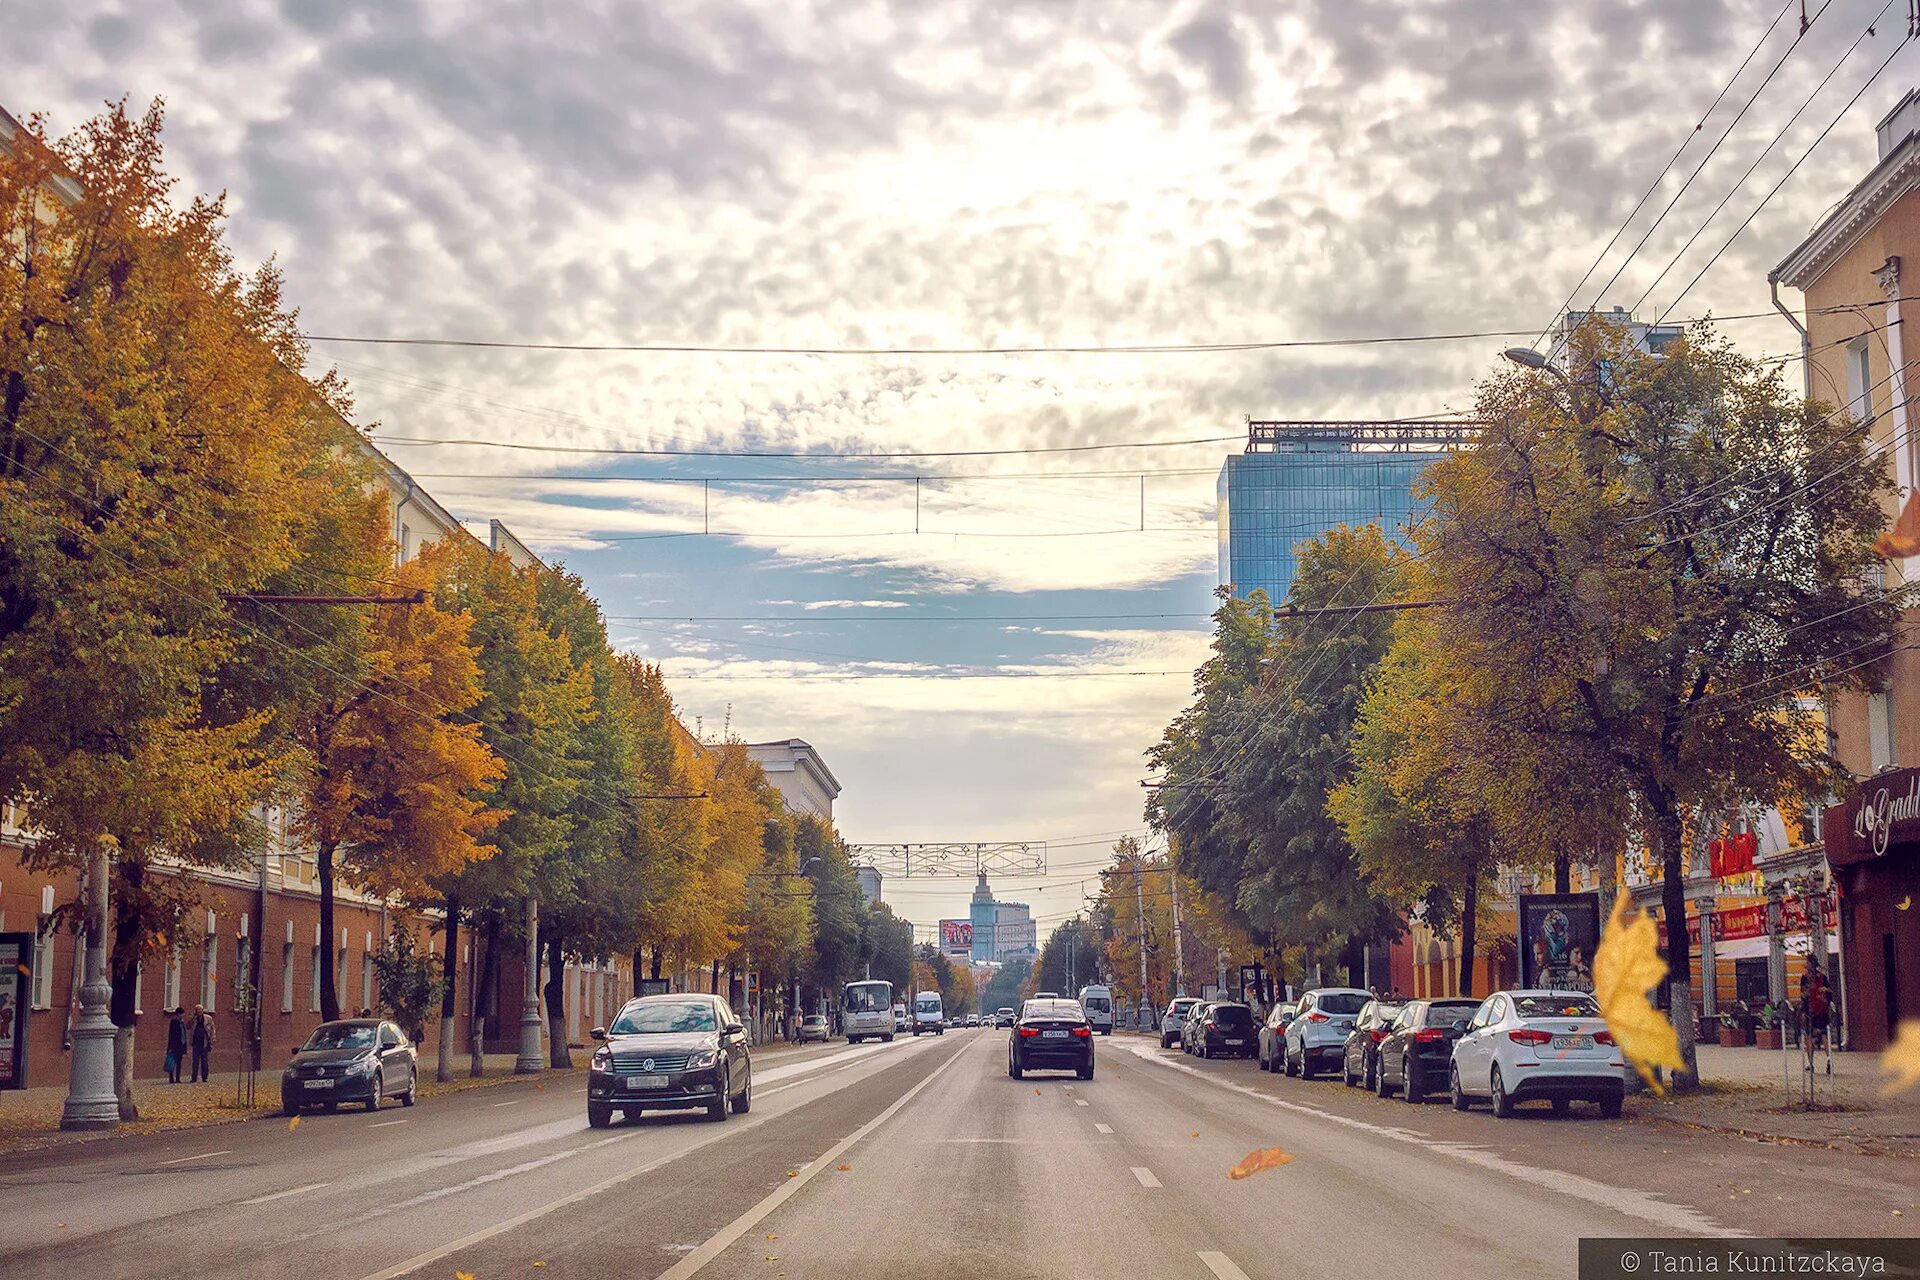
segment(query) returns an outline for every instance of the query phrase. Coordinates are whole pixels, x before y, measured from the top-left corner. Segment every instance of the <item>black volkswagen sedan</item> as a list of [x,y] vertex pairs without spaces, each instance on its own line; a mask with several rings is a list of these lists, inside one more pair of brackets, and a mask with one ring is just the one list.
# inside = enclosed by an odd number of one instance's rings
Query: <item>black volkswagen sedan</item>
[[1027,1001],[1015,1024],[1009,1042],[1009,1075],[1016,1080],[1031,1070],[1074,1070],[1083,1081],[1094,1077],[1094,1054],[1092,1030],[1079,1003],[1073,999],[1036,999]]
[[360,1102],[377,1111],[385,1098],[396,1097],[406,1106],[413,1106],[417,1089],[417,1050],[394,1023],[376,1019],[348,1019],[321,1024],[294,1053],[280,1083],[284,1113],[293,1117],[304,1109],[318,1106],[330,1111],[343,1102]]
[[592,1057],[588,1090],[588,1120],[594,1128],[609,1126],[617,1109],[629,1120],[648,1110],[704,1108],[711,1119],[724,1121],[730,1112],[747,1113],[751,1104],[751,1060],[744,1027],[726,1002],[711,994],[652,995],[628,1001],[609,1028],[594,1028],[590,1035],[600,1043]]

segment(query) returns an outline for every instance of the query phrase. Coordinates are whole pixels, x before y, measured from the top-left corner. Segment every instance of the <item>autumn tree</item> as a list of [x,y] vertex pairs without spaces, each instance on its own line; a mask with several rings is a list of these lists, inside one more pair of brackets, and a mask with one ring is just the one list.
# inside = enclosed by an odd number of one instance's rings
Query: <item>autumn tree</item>
[[[478,664],[467,642],[472,618],[464,612],[449,612],[430,602],[371,606],[360,650],[338,684],[297,713],[290,737],[301,753],[302,780],[296,791],[294,831],[313,851],[317,862],[321,936],[333,940],[337,883],[341,881],[378,896],[426,896],[431,880],[451,876],[492,853],[482,839],[506,816],[480,798],[503,777],[503,764],[463,714],[480,700]],[[391,571],[398,589],[426,592],[433,582],[434,560],[423,557]],[[340,1017],[334,965],[321,965],[321,1016],[328,1021]]]
[[138,118],[117,104],[57,141],[33,118],[0,161],[0,736],[0,796],[30,801],[37,833],[26,857],[36,871],[82,866],[107,837],[116,841],[111,948],[122,1112],[128,1115],[134,979],[139,962],[193,939],[185,916],[198,899],[185,877],[152,874],[157,863],[193,862],[242,869],[255,859],[264,835],[252,812],[275,781],[273,746],[262,738],[271,712],[215,694],[218,675],[247,631],[222,594],[258,590],[293,567],[316,520],[324,518],[356,451],[338,378],[300,379],[306,353],[274,268],[240,275],[223,240],[224,202],[196,197],[177,209],[163,163],[160,103]]
[[808,984],[824,997],[862,973],[862,943],[868,908],[846,845],[829,821],[806,813],[796,818],[795,857],[811,883],[812,929],[811,959],[807,971]]
[[[1884,462],[1856,422],[1788,393],[1780,379],[1699,326],[1657,358],[1635,348],[1626,334],[1594,322],[1576,331],[1565,385],[1510,371],[1482,386],[1477,415],[1487,423],[1476,446],[1434,464],[1425,483],[1434,516],[1416,536],[1436,590],[1455,602],[1447,611],[1449,680],[1501,716],[1502,731],[1536,744],[1632,813],[1660,868],[1673,1009],[1692,1008],[1684,907],[1691,816],[1743,799],[1799,807],[1844,779],[1802,694],[1875,685],[1897,621],[1894,603],[1870,585],[1889,482]],[[1693,1084],[1692,1020],[1676,1018],[1688,1066],[1675,1083]]]
[[912,925],[896,916],[888,904],[879,901],[871,907],[867,915],[861,949],[864,970],[874,978],[888,981],[893,985],[897,998],[902,998],[913,980],[913,936]]

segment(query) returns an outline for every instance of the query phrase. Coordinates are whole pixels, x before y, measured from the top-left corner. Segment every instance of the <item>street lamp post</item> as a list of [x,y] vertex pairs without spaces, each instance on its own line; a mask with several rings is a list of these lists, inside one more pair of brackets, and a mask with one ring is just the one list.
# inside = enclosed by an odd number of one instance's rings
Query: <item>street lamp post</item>
[[514,1069],[516,1074],[534,1074],[544,1070],[539,1011],[539,973],[538,902],[534,896],[528,895],[525,905],[526,953],[526,976],[524,986],[520,1046]]
[[96,843],[90,860],[86,885],[85,980],[81,990],[81,1014],[73,1029],[69,1093],[65,1101],[60,1124],[63,1130],[104,1130],[119,1126],[119,1106],[114,1084],[113,1055],[115,1032],[109,1013],[111,990],[106,971],[106,943],[108,912],[109,837],[103,837]]

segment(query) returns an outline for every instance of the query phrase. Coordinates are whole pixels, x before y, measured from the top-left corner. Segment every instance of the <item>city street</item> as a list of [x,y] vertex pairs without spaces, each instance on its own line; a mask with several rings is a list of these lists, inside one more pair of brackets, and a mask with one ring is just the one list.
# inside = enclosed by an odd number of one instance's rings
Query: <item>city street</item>
[[[1392,1259],[1416,1252],[1424,1274],[1464,1276],[1566,1274],[1580,1237],[1706,1234],[1902,1235],[1902,1217],[1920,1216],[1920,1171],[1911,1160],[1762,1144],[1631,1120],[1606,1123],[1584,1108],[1561,1120],[1543,1108],[1506,1123],[1434,1102],[1417,1108],[1339,1086],[1259,1074],[1250,1062],[1199,1062],[1130,1034],[1099,1040],[1096,1079],[1007,1077],[1004,1032],[964,1030],[941,1037],[773,1056],[759,1069],[752,1112],[717,1125],[695,1115],[653,1117],[604,1132],[587,1129],[577,1075],[562,1088],[510,1085],[369,1115],[359,1110],[102,1143],[22,1158],[0,1181],[10,1202],[0,1268],[9,1277],[299,1275],[304,1280],[365,1280],[396,1275],[702,1276],[951,1275],[1078,1277],[1123,1257],[1139,1276],[1289,1276],[1341,1253]],[[1226,1172],[1251,1150],[1278,1145],[1296,1159],[1238,1182]]]

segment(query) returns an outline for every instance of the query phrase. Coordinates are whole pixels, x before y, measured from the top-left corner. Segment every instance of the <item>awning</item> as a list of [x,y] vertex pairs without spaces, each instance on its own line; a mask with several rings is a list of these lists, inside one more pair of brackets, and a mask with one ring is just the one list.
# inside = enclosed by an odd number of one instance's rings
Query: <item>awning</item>
[[[1715,943],[1714,952],[1716,960],[1764,958],[1769,955],[1769,939],[1764,936]],[[1785,944],[1787,954],[1805,956],[1809,950],[1809,935],[1801,933],[1786,935]],[[1830,932],[1827,936],[1827,944],[1829,955],[1839,951],[1839,934]]]

